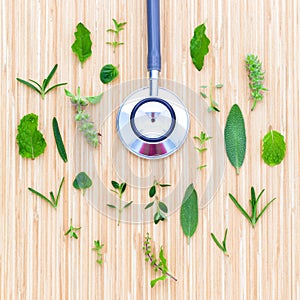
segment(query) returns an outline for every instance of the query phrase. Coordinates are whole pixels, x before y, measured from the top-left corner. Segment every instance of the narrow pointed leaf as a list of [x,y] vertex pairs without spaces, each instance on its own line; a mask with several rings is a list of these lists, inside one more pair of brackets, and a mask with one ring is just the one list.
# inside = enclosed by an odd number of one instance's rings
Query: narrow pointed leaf
[[147,209],[153,206],[154,205],[154,201],[153,201],[149,203],[145,206],[145,209]]
[[256,223],[263,214],[271,203],[277,199],[275,198],[273,198],[262,210],[256,219]]
[[134,202],[132,201],[129,202],[123,206],[123,209],[128,207]]
[[48,89],[45,93],[46,94],[52,90],[60,86],[67,85],[67,83],[60,83],[58,84],[57,84]]
[[216,245],[223,251],[224,251],[224,248],[223,247],[216,237],[212,232],[211,235],[211,236]]
[[164,213],[168,213],[168,208],[166,204],[162,202],[159,202],[158,207],[159,205],[159,207]]
[[16,80],[24,84],[34,90],[41,95],[42,94],[40,90],[35,87],[34,85],[29,82],[19,78],[15,78],[18,79]]
[[49,83],[53,77],[57,69],[58,65],[57,63],[50,72],[47,78],[43,81],[43,85],[42,87],[44,88],[42,88],[44,91],[47,87]]
[[238,202],[234,197],[233,195],[229,193],[229,196],[232,201],[240,211],[247,219],[251,224],[252,222],[252,221],[249,215],[248,214]]

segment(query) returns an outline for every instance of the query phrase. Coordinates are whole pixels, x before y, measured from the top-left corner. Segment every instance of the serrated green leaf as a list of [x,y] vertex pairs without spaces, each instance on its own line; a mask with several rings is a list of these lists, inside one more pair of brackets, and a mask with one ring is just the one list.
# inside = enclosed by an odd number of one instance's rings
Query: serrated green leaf
[[149,191],[149,197],[151,198],[155,196],[156,192],[156,186],[155,185],[151,186],[151,187]]
[[75,178],[73,182],[73,187],[76,189],[84,190],[92,186],[92,181],[90,177],[84,172],[80,172]]
[[145,209],[147,209],[153,206],[154,205],[154,201],[153,201],[149,203],[145,206]]
[[38,116],[32,113],[27,115],[22,118],[18,127],[18,133],[16,137],[17,142],[19,147],[19,153],[22,157],[34,159],[43,153],[47,145],[45,140],[41,132],[37,130],[38,124]]
[[159,202],[158,205],[161,210],[165,213],[168,213],[168,208],[166,204],[162,202]]
[[242,113],[238,105],[234,104],[231,109],[227,119],[224,134],[226,151],[228,158],[231,163],[236,169],[236,173],[239,174],[239,170],[242,165],[244,161],[246,150],[246,136],[244,120]]
[[115,66],[111,64],[106,64],[108,65],[103,66],[100,72],[100,79],[102,83],[107,84],[114,80],[114,79],[118,77],[119,73],[118,68]]
[[194,31],[194,35],[190,42],[190,53],[193,63],[199,72],[202,68],[204,63],[204,56],[208,54],[209,50],[208,45],[209,47],[210,41],[208,38],[205,34],[206,28],[205,24],[202,24],[197,27],[196,27]]
[[270,130],[264,137],[263,139],[262,158],[266,164],[270,166],[274,166],[280,164],[284,158],[285,157],[286,149],[286,144],[284,140],[284,136],[282,135],[278,132],[274,130]]
[[72,50],[77,56],[79,60],[82,64],[92,55],[91,46],[92,46],[92,42],[90,38],[90,31],[81,23],[79,23],[76,28],[77,30],[74,34],[76,39],[72,46]]
[[180,220],[182,229],[185,235],[190,239],[196,231],[198,223],[198,199],[196,190],[194,188],[193,184],[190,184],[187,189],[184,196],[181,206],[180,213]]

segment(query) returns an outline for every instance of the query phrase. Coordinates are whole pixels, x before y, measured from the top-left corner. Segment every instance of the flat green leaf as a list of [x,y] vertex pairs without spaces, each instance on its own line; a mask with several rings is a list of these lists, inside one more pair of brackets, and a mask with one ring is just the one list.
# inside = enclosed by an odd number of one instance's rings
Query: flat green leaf
[[236,173],[239,174],[239,170],[242,165],[244,161],[246,150],[246,136],[244,120],[241,110],[237,104],[234,104],[231,109],[227,119],[224,133],[225,139],[225,143],[226,151],[228,158],[231,163],[236,169]]
[[60,86],[63,86],[67,84],[68,83],[58,83],[60,84],[56,84],[48,89],[49,90],[45,91],[44,95],[45,93],[45,95],[52,90]]
[[127,185],[125,182],[123,183],[121,183],[120,188],[121,195],[122,194],[125,192]]
[[164,255],[163,247],[160,247],[159,257],[160,259],[162,270],[163,273],[166,273],[168,270],[166,257]]
[[72,46],[72,50],[78,57],[79,61],[83,64],[92,54],[91,48],[92,44],[92,42],[90,38],[90,31],[81,23],[80,23],[76,26],[77,30],[74,34],[76,39]]
[[172,185],[170,184],[159,184],[160,187],[170,187]]
[[57,149],[60,155],[64,162],[66,162],[68,161],[66,152],[65,148],[60,132],[58,124],[57,119],[54,117],[52,121],[53,131],[56,143]]
[[266,164],[270,166],[274,166],[280,164],[284,158],[285,157],[286,149],[286,144],[284,140],[284,136],[282,135],[278,132],[274,130],[270,130],[264,137],[263,139],[262,158]]
[[153,201],[149,203],[145,206],[145,209],[147,209],[153,206],[154,205],[154,201]]
[[50,72],[47,78],[45,79],[44,79],[42,87],[42,90],[45,90],[49,83],[53,77],[57,69],[58,65],[57,63]]
[[94,104],[96,104],[100,102],[103,96],[103,93],[101,93],[101,94],[97,96],[85,97],[89,103]]
[[190,184],[187,189],[184,196],[181,206],[180,215],[180,220],[182,229],[185,235],[190,239],[196,231],[198,223],[198,199],[196,190],[194,188],[193,184]]
[[159,202],[158,205],[161,210],[165,213],[168,213],[168,208],[166,204],[162,202]]
[[149,191],[149,197],[151,198],[155,196],[156,192],[156,186],[155,185],[151,186],[151,187]]
[[209,47],[210,41],[208,38],[205,33],[206,29],[206,28],[205,24],[202,24],[197,27],[196,27],[194,31],[194,35],[190,42],[190,53],[193,63],[199,72],[202,68],[204,63],[204,56],[208,54],[209,50],[208,45]]
[[218,88],[218,89],[223,87],[223,84],[216,84],[215,87]]
[[200,95],[205,99],[209,97],[205,94],[206,93],[201,92],[200,91]]
[[252,222],[251,218],[248,214],[244,209],[235,198],[232,194],[229,193],[229,196],[232,201],[240,211],[246,218],[251,224]]
[[168,277],[165,275],[162,276],[157,278],[153,280],[151,280],[150,285],[152,289],[158,281],[161,281],[166,279]]
[[108,207],[116,209],[117,207],[116,206],[111,204],[107,204]]
[[34,90],[41,95],[42,93],[39,89],[29,82],[19,78],[15,78],[18,79],[16,80],[24,84]]
[[84,190],[92,186],[92,181],[90,177],[84,172],[80,172],[76,177],[73,182],[73,187],[76,189]]
[[107,84],[112,81],[116,78],[118,77],[119,73],[118,68],[111,64],[108,64],[103,67],[102,68],[100,72],[100,79],[102,83]]
[[132,201],[129,202],[123,206],[123,209],[128,207],[134,202]]
[[26,115],[22,118],[18,127],[18,133],[16,138],[19,148],[19,153],[22,157],[34,159],[43,153],[47,145],[45,140],[41,132],[37,130],[38,124],[38,116],[33,113]]
[[120,186],[119,185],[116,181],[111,181],[112,186],[116,189],[119,189]]

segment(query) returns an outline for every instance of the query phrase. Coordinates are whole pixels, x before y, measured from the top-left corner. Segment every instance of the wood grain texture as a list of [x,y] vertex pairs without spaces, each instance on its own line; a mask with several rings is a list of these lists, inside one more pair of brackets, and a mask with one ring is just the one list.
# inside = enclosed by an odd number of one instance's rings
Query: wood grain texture
[[[133,224],[123,223],[118,227],[115,220],[96,210],[71,186],[77,169],[74,152],[76,132],[73,109],[62,88],[49,93],[43,101],[37,94],[15,80],[16,77],[42,80],[55,64],[60,65],[52,82],[68,82],[68,89],[73,91],[80,85],[85,95],[93,95],[124,82],[147,77],[146,14],[145,1],[69,1],[2,0],[0,12],[1,104],[2,111],[1,124],[0,299],[173,299],[300,299],[300,272],[299,133],[299,39],[300,3],[296,0],[264,0],[161,1],[162,78],[178,82],[198,93],[200,85],[212,82],[223,83],[224,87],[216,96],[221,106],[221,113],[215,115],[223,130],[230,107],[237,102],[244,113],[248,140],[246,159],[238,178],[233,167],[227,161],[223,180],[211,203],[199,211],[199,227],[189,246],[181,230],[178,210],[171,215],[167,222],[154,226],[150,223]],[[45,153],[33,161],[19,157],[15,137],[20,119],[31,111],[39,115],[39,126],[48,143]],[[109,189],[110,179],[125,180],[112,162],[116,150],[113,146],[116,139],[115,112],[102,126],[103,141],[96,160],[101,179]],[[149,281],[154,275],[141,250],[144,235],[148,230],[152,236],[158,251],[159,244],[164,246],[170,269],[178,279],[177,284],[171,280],[158,283],[154,289],[150,288]],[[244,60],[247,53],[256,53],[263,63],[268,91],[263,102],[252,112]],[[247,207],[252,184],[257,190],[266,189],[261,205],[274,197],[278,198],[253,230],[228,198],[229,191]],[[270,126],[284,134],[287,144],[287,155],[282,164],[272,168],[266,166],[260,158],[261,140]],[[174,185],[185,178],[177,169],[182,167],[186,175],[196,167],[198,154],[192,149],[182,150],[164,162],[161,177]],[[211,43],[204,69],[199,73],[194,67],[189,56],[189,44],[194,28],[205,20]],[[76,24],[81,21],[90,29],[94,52],[82,68],[71,50]],[[150,178],[149,163],[124,154],[139,180],[136,186],[129,187],[127,197],[141,203],[149,201],[145,197],[147,190],[137,188],[143,177]],[[66,179],[60,203],[56,210],[31,194],[26,188],[33,187],[44,193],[56,191],[63,175]],[[105,43],[113,37],[105,30],[112,26],[112,18],[129,23],[119,37],[126,43],[114,53]],[[64,165],[57,152],[50,122],[55,115],[58,119],[70,161]],[[106,63],[120,64],[120,78],[108,87],[99,83],[99,70]],[[230,257],[225,257],[209,238],[212,231],[220,238],[228,226],[228,249]],[[90,250],[97,239],[104,243],[104,266],[96,264],[96,254]],[[71,217],[74,225],[82,226],[78,241],[64,236]],[[192,118],[190,137],[200,133],[201,126]],[[109,101],[103,101],[99,106],[107,111],[115,109]],[[199,175],[199,181],[195,183],[199,194],[206,179]],[[181,166],[182,154],[190,157],[189,166]],[[197,113],[197,102],[191,102],[190,112]],[[184,190],[180,189],[176,197],[183,197]],[[116,103],[121,105],[122,97]]]

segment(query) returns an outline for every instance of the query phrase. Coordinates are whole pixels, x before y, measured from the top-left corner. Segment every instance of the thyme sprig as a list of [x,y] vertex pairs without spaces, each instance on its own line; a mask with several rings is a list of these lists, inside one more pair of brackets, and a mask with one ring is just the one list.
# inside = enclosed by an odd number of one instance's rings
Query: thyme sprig
[[[205,132],[201,131],[200,135],[198,136],[194,136],[194,139],[198,141],[200,145],[200,147],[195,147],[196,150],[201,154],[203,154],[206,150],[207,152],[207,148],[204,146],[205,142],[213,138],[209,136],[207,136]],[[205,168],[206,168],[207,165],[204,164],[200,166],[197,168],[201,170]]]

